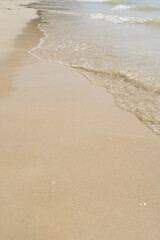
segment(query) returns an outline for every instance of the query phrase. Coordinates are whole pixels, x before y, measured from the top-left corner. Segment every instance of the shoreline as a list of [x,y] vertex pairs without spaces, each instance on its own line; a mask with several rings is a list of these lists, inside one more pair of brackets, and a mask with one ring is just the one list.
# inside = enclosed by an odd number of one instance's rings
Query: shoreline
[[[91,84],[76,70],[68,67],[37,59],[27,53],[30,47],[37,43],[42,35],[37,27],[39,20],[34,10],[30,16],[28,9],[23,11],[24,19],[31,19],[23,24],[24,28],[13,32],[16,36],[12,45],[6,41],[6,50],[3,59],[0,63],[1,71],[0,112],[1,116],[0,123],[0,154],[1,164],[0,185],[1,193],[0,204],[1,208],[0,231],[0,239],[5,240],[15,239],[20,240],[38,240],[42,239],[51,240],[73,240],[119,239],[126,240],[142,240],[159,239],[159,217],[160,207],[159,203],[160,195],[159,187],[160,175],[159,147],[160,141],[158,136],[154,134],[143,124],[138,121],[134,115],[122,110],[115,105],[113,96],[107,93],[104,88]],[[2,25],[7,29],[8,21]]]
[[154,118],[155,122],[151,120],[153,119],[146,119],[140,111],[134,107],[133,106],[134,111],[133,109],[132,111],[132,107],[128,108],[122,104],[118,100],[117,101],[118,97],[116,94],[112,93],[112,89],[106,85],[93,81],[91,77],[90,79],[85,72],[86,71],[81,70],[81,67],[75,67],[71,65],[65,64],[64,62],[52,60],[50,58],[46,59],[39,56],[39,55],[33,52],[40,48],[48,37],[48,36],[45,30],[41,27],[43,20],[42,13],[42,9],[40,9],[41,14],[39,14],[39,16],[41,20],[41,22],[37,27],[43,34],[43,35],[40,40],[38,45],[32,48],[29,52],[30,54],[40,60],[44,61],[51,62],[54,64],[59,64],[63,66],[66,66],[70,68],[75,70],[83,76],[84,76],[86,80],[90,82],[92,84],[98,87],[103,87],[107,93],[107,94],[111,95],[114,99],[114,101],[115,105],[123,111],[127,111],[130,115],[131,114],[137,118],[137,120],[141,122],[141,124],[145,125],[152,133],[158,135],[156,136],[160,136],[158,128],[158,124]]

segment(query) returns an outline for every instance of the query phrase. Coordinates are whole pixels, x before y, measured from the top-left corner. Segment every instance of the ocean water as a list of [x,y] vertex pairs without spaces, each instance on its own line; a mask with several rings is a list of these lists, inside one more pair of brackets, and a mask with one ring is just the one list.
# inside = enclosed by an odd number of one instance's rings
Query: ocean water
[[160,135],[160,0],[46,0],[35,4],[33,6],[41,11],[42,22],[38,27],[44,32],[44,36],[40,41],[39,45],[31,50],[31,54],[43,59],[70,66],[76,69],[86,76],[89,81],[95,84],[106,88],[108,92],[114,96],[116,104],[121,108],[134,114],[155,133]]

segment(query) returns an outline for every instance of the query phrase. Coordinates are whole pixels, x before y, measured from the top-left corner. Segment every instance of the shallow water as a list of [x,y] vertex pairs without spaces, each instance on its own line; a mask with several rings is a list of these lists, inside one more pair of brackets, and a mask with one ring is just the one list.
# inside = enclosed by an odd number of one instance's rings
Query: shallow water
[[160,134],[160,71],[159,67],[160,59],[160,2],[155,0],[154,1],[144,0],[135,1],[131,0],[87,0],[89,1],[81,0],[47,0],[33,5],[39,9],[43,9],[42,14],[43,23],[38,27],[45,32],[45,36],[37,47],[32,49],[31,53],[39,57],[55,62],[71,66],[83,73],[93,83],[105,87],[115,98],[116,104],[122,108],[133,113],[155,133]]

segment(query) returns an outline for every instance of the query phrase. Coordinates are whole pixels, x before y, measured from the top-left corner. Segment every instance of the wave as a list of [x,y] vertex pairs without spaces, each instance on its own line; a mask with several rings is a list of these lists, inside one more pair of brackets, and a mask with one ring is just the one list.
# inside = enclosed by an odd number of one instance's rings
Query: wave
[[133,9],[136,7],[132,6],[127,6],[120,4],[121,5],[117,5],[117,6],[112,8],[111,10],[114,11],[120,11],[118,10],[122,11],[120,10],[126,10],[134,8]]
[[87,2],[100,3],[108,2],[108,0],[77,0],[75,1],[82,2]]
[[143,11],[143,10],[147,11],[151,11],[158,10],[156,11],[160,10],[160,6],[149,5],[135,6],[131,6],[133,5],[127,6],[123,4],[130,4],[130,1],[126,0],[75,0],[79,2],[96,3],[107,3],[113,5],[117,5],[111,9],[112,11],[125,10],[138,10]]
[[142,76],[142,73],[135,73],[126,72],[118,70],[109,70],[105,72],[92,69],[88,69],[84,67],[72,66],[86,76],[88,80],[92,83],[106,88],[108,92],[114,96],[116,105],[121,108],[133,114],[142,122],[155,133],[160,136],[160,111],[159,107],[160,101],[160,85],[153,83],[153,79],[147,80],[147,76]]
[[142,10],[151,11],[156,10],[160,10],[160,6],[146,5],[142,6],[135,6],[135,9],[138,10]]
[[75,0],[78,2],[86,2],[90,3],[88,2],[95,3],[106,3],[116,5],[122,3],[129,3],[129,1],[125,0],[121,1],[123,0]]
[[160,10],[160,6],[152,6],[150,5],[146,6],[148,5],[144,6],[128,6],[120,4],[116,6],[111,9],[113,11],[117,11],[121,10],[119,11],[126,10],[139,10],[143,11],[143,10],[147,11]]
[[[90,82],[94,84],[99,85],[107,89],[108,92],[114,96],[117,106],[136,115],[138,119],[149,127],[156,134],[160,135],[160,84],[157,84],[158,80],[142,72],[133,70],[129,71],[111,67],[104,69],[99,68],[94,63],[90,62],[87,58],[82,60],[76,56],[68,61],[68,56],[69,52],[65,51],[62,55],[57,55],[55,50],[57,45],[52,45],[51,42],[53,41],[52,37],[49,41],[49,35],[47,31],[43,29],[42,25],[38,25],[38,28],[42,31],[44,35],[41,39],[38,45],[30,50],[29,53],[38,58],[53,62],[60,64],[67,65],[78,70],[80,72],[85,75]],[[68,13],[70,12],[55,11],[59,13],[71,14],[75,15],[75,12]],[[74,46],[72,43],[70,46],[74,50]],[[74,56],[74,51],[70,54]],[[59,47],[59,40],[57,43]],[[65,54],[67,56],[65,59]],[[45,22],[43,18],[43,22]],[[48,43],[45,42],[48,41]]]
[[90,14],[90,17],[94,19],[104,20],[105,21],[111,23],[117,24],[121,24],[125,23],[132,24],[160,24],[160,19],[156,19],[150,18],[151,19],[146,19],[139,17],[121,17],[117,15],[106,15],[99,13],[95,14]]
[[88,17],[92,19],[96,19],[105,21],[109,23],[120,24],[147,24],[160,25],[160,19],[158,18],[150,18],[146,19],[139,17],[123,17],[116,15],[107,15],[100,13],[96,13],[92,14],[88,13],[75,12],[71,12],[55,10],[48,10],[58,14],[62,14],[76,16],[83,16]]

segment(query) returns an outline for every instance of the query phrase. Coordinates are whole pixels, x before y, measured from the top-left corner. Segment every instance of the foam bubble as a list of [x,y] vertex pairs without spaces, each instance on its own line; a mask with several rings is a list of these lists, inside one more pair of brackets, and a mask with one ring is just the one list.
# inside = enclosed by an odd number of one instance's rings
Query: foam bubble
[[121,5],[117,5],[117,6],[112,8],[111,10],[114,11],[118,11],[121,10],[119,11],[125,10],[132,9],[136,7],[127,6],[120,4]]
[[101,13],[96,13],[98,14],[90,14],[90,17],[94,19],[104,20],[104,21],[116,24],[120,24],[125,23],[133,24],[135,23],[140,24],[152,22],[152,19],[145,19],[138,17],[121,17],[117,15],[105,15]]

